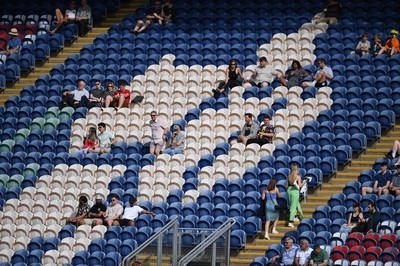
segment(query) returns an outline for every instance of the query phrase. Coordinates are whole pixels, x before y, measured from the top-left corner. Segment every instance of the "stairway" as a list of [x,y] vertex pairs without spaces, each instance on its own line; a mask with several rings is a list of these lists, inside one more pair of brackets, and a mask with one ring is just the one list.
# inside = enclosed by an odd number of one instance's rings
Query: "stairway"
[[[400,125],[396,125],[394,129],[390,131],[371,147],[368,147],[366,152],[355,159],[353,159],[352,164],[345,167],[342,171],[338,171],[337,176],[332,178],[328,183],[324,183],[322,190],[318,190],[313,193],[308,195],[308,201],[302,203],[303,210],[305,218],[311,218],[316,207],[322,205],[326,205],[332,194],[341,193],[347,182],[356,181],[361,171],[371,169],[376,159],[384,157],[387,152],[391,149],[394,140],[400,140]],[[263,228],[260,235],[253,240],[247,239],[246,251],[241,251],[237,254],[232,254],[231,259],[231,264],[236,266],[249,265],[255,257],[264,256],[266,251],[270,245],[280,243],[281,239],[287,231],[296,230],[296,227],[294,228],[287,227],[285,221],[279,221],[277,229],[280,233],[275,235],[270,234],[271,240],[263,239],[265,232]],[[299,224],[299,222],[295,222],[295,226]]]

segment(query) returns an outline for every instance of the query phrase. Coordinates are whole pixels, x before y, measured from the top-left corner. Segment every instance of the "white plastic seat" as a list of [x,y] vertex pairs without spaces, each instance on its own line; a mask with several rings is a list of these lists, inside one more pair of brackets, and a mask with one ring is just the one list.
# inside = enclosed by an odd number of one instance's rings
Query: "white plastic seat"
[[86,188],[81,189],[80,193],[78,194],[78,198],[82,196],[84,196],[89,200],[93,198],[94,196],[95,191],[94,189],[90,187],[86,187]]
[[316,120],[316,119],[318,115],[318,110],[312,109],[305,111],[303,118],[304,122],[307,123],[307,122]]
[[[46,219],[46,225],[49,226],[53,224],[62,224],[62,222],[63,214],[60,212],[53,212],[49,213]],[[65,221],[64,222],[65,224]]]
[[17,211],[18,207],[20,203],[20,200],[18,199],[10,199],[4,204],[3,209],[4,212],[13,211]]
[[126,171],[127,167],[124,165],[115,165],[110,172],[109,175],[105,175],[108,176],[112,177],[111,178],[119,176],[124,176],[124,172]]
[[16,225],[13,223],[9,223],[5,224],[2,224],[0,231],[0,238],[2,239],[8,236],[13,236],[16,229]]
[[233,87],[229,93],[229,97],[231,100],[232,102],[235,99],[241,99],[245,100],[242,97],[242,95],[245,90],[246,89],[242,86],[237,86]]
[[73,251],[71,246],[71,250],[66,250],[60,251],[60,253],[57,260],[57,264],[66,264],[71,262],[73,257],[75,256],[75,252]]
[[159,72],[155,74],[162,76],[163,75],[173,75],[174,70],[175,72],[175,67],[173,65],[169,64],[165,65],[164,65],[158,70]]
[[18,212],[26,211],[31,210],[32,210],[32,209],[34,202],[34,201],[27,199],[23,199],[25,200],[20,201],[18,208]]
[[304,112],[302,109],[295,109],[291,111],[290,110],[289,116],[288,114],[287,118],[290,124],[291,123],[295,121],[301,121],[303,120]]
[[107,227],[103,225],[97,225],[93,227],[90,233],[90,239],[103,238],[106,231],[107,231]]
[[16,237],[13,247],[13,250],[27,249],[29,242],[30,244],[31,238],[27,236],[19,236],[21,237]]
[[289,89],[286,95],[286,96],[289,101],[289,102],[295,98],[301,99],[300,97],[303,90],[300,86],[294,86],[290,88]]
[[75,120],[73,124],[72,125],[71,129],[73,132],[77,130],[85,130],[86,128],[87,120],[84,118],[80,118],[76,120]]
[[162,189],[166,190],[170,181],[169,178],[168,178],[164,176],[165,177],[158,177],[156,178],[153,186],[152,189],[156,191]]
[[232,168],[237,167],[241,167],[243,164],[245,160],[245,158],[244,156],[240,154],[236,154],[236,155],[231,156],[230,161],[228,163],[228,167],[232,169]]
[[139,174],[139,178],[149,177],[153,177],[154,175],[154,171],[155,173],[156,167],[153,165],[147,165],[145,166],[140,170]]
[[33,226],[37,224],[45,224],[46,222],[46,221],[48,214],[45,212],[41,212],[43,211],[36,212],[34,208],[34,212],[35,212],[33,216],[31,221],[31,225]]
[[288,91],[287,87],[283,86],[279,86],[277,87],[276,87],[272,93],[271,97],[275,100],[275,99],[280,98],[286,98]]
[[276,146],[280,144],[286,144],[289,137],[289,134],[286,132],[281,132],[275,135],[274,143]]
[[[12,255],[13,257],[14,251],[10,248],[2,248],[0,251],[0,262],[5,263],[12,261],[11,260]],[[0,242],[0,246],[1,248],[2,241],[1,239]]]
[[271,97],[267,97],[263,98],[259,101],[258,108],[260,111],[266,109],[271,109],[272,105],[274,101]]
[[[50,201],[54,200],[63,199],[65,195],[66,191],[64,188],[60,187],[55,187],[57,188],[52,189],[48,196],[48,198]],[[69,189],[77,189],[76,187],[72,187]]]
[[198,187],[198,191],[201,192],[207,190],[212,190],[213,185],[215,184],[215,180],[211,178],[206,178],[201,180]]
[[57,237],[59,232],[60,232],[61,228],[62,228],[61,225],[57,224],[52,224],[48,226],[47,227],[43,234],[45,238],[56,237]]
[[[11,249],[12,249],[13,246],[15,242],[15,238],[12,236],[6,236],[0,239],[0,252],[4,250]],[[1,255],[0,256],[1,258]]]
[[196,190],[190,190],[186,191],[182,199],[182,203],[184,204],[194,202],[196,202],[199,195],[199,192]]
[[260,149],[260,145],[256,143],[252,143],[248,145],[247,145],[244,150],[243,153],[245,157],[251,156],[252,155],[256,155],[259,149]]
[[213,120],[216,114],[216,110],[211,108],[207,108],[209,109],[205,109],[201,114],[199,118],[202,124],[205,121],[209,120]]
[[43,199],[47,199],[50,192],[51,192],[50,188],[46,187],[40,187],[42,188],[38,188],[35,193],[34,198],[36,200]]
[[276,122],[282,120],[286,120],[288,115],[289,115],[289,111],[286,109],[281,109],[277,110],[273,116],[273,120],[276,124]]
[[[187,137],[186,142],[186,146],[184,150],[184,154],[188,155],[186,156],[191,155],[198,154],[200,147],[201,149],[201,145],[202,144],[198,143],[198,140],[194,138],[193,138],[188,139]],[[198,134],[199,136],[197,137],[200,137],[200,134]],[[185,159],[186,161],[186,158]]]
[[[223,179],[227,179],[227,177],[229,173],[230,169],[226,166],[214,166],[216,167],[214,173],[212,177],[213,180],[217,180],[222,178]],[[209,189],[212,190],[212,189],[213,188]]]
[[63,201],[75,200],[79,198],[79,193],[80,195],[81,190],[77,188],[70,188],[66,190],[63,198],[65,200]]
[[245,172],[245,168],[243,167],[235,167],[229,171],[228,178],[229,180],[242,179],[243,175]]
[[37,188],[42,187],[42,186],[49,187],[51,182],[53,178],[51,175],[44,175],[42,176],[37,180],[36,185]]
[[70,167],[66,164],[59,164],[55,166],[52,172],[52,176],[54,177],[60,175],[66,175],[66,173],[69,168]]
[[228,106],[230,110],[238,108],[243,108],[243,107],[245,103],[245,102],[244,98],[238,97],[233,99],[232,99],[229,104],[229,106]]
[[232,145],[229,151],[229,154],[232,158],[232,156],[239,155],[243,154],[245,147],[246,146],[242,143],[236,143]]
[[[186,94],[186,96],[188,99],[188,104],[190,104],[190,108],[188,105],[188,109],[194,108],[196,108],[194,103],[190,100],[195,99],[196,99],[196,101],[200,100],[199,104],[201,101],[201,99],[199,98],[201,95],[202,90],[200,87],[194,86],[190,86],[192,87],[188,87]],[[181,87],[175,87],[174,90],[175,90]],[[198,104],[197,106],[199,106]]]
[[245,167],[246,169],[252,167],[257,167],[257,165],[259,161],[260,157],[257,155],[253,155],[249,156],[246,156],[242,164],[236,167]]
[[300,98],[291,98],[288,103],[287,105],[287,109],[290,111],[291,111],[295,109],[301,109],[303,105],[303,100]]
[[251,97],[249,98],[245,101],[245,102],[243,106],[244,109],[248,109],[257,108],[258,110],[259,100],[257,97]]
[[195,165],[197,165],[199,160],[200,160],[200,156],[197,154],[190,154],[188,155],[187,155],[185,159],[184,164],[185,167]]
[[169,194],[169,191],[165,189],[159,189],[157,190],[156,190],[152,198],[152,202],[157,203],[162,202],[166,202],[167,198]]
[[187,132],[185,142],[188,148],[189,144],[195,143],[199,143],[198,142],[201,136],[201,133],[198,131],[190,131],[192,132]]
[[257,155],[261,157],[267,155],[273,155],[273,151],[275,150],[275,145],[272,143],[267,143],[269,144],[265,144],[261,146],[259,150]]
[[301,132],[303,127],[304,127],[304,121],[295,121],[291,122],[288,129],[288,133],[291,134],[297,132]]
[[143,189],[142,191],[141,189],[138,197],[138,202],[152,201],[151,200],[154,194],[154,191],[151,189]]
[[182,177],[177,176],[175,177],[171,177],[171,173],[170,176],[171,179],[168,185],[168,191],[170,191],[174,189],[182,189],[183,185],[184,185],[185,181]]
[[315,110],[318,102],[318,100],[314,98],[310,98],[306,99],[303,103],[303,109],[304,111],[311,110]]
[[128,127],[130,123],[130,120],[126,118],[121,118],[117,120],[116,121],[114,126],[114,130],[117,135],[117,132],[125,130],[128,130]]
[[76,252],[83,251],[87,250],[90,243],[91,243],[91,239],[87,238],[78,238],[75,243],[73,247],[73,250]]
[[62,187],[66,189],[70,189],[68,188],[74,187],[78,188],[80,185],[82,178],[79,176],[71,176],[67,179],[66,177],[64,181],[63,179],[64,184],[61,186],[59,187]]
[[216,145],[220,143],[227,142],[229,138],[230,135],[228,131],[220,131],[216,133],[214,140],[214,142]]
[[237,119],[238,120],[231,120],[231,125],[229,127],[229,132],[241,131],[244,124],[243,117],[241,120]]
[[322,99],[330,98],[330,96],[332,92],[332,88],[331,88],[327,86],[323,87],[319,88],[319,89],[316,95],[317,100],[320,101]]
[[[176,108],[175,110],[174,108],[171,116],[169,117],[174,121],[183,119],[182,120],[186,119],[185,118],[185,116],[187,112],[187,108]],[[174,107],[175,107],[174,105],[173,109]]]
[[[168,165],[172,167],[171,168],[178,166],[182,166],[185,159],[185,155],[183,154],[176,154],[172,156],[169,160]],[[171,175],[171,172],[170,173]]]
[[212,166],[207,166],[203,167],[199,172],[198,175],[198,179],[200,180],[206,178],[212,178],[213,175],[215,171],[215,168]]
[[[74,198],[66,200],[64,203],[63,208],[61,210],[64,214],[68,212],[75,212],[77,209],[78,205],[77,196],[79,192],[80,191],[76,191],[77,194],[76,195]],[[73,193],[72,191],[71,193]]]
[[42,258],[42,264],[45,265],[49,265],[47,264],[54,265],[56,264],[59,257],[60,252],[57,250],[49,250],[47,251],[46,251]]
[[31,238],[37,237],[44,236],[44,232],[46,231],[47,227],[45,224],[37,224],[32,226],[30,231],[29,234]]
[[[70,166],[69,167],[68,169],[64,175],[68,177],[73,176],[80,176],[82,171],[84,171],[84,169],[88,168],[93,165],[86,165],[84,168],[82,165],[78,164],[74,164]],[[97,166],[94,165],[96,168]]]
[[49,213],[54,212],[61,211],[61,209],[64,203],[62,199],[60,198],[56,198],[58,199],[51,200],[48,205],[47,208],[47,212]]
[[317,106],[318,111],[320,112],[324,110],[330,109],[332,104],[333,104],[333,100],[329,98],[323,98],[319,100]]

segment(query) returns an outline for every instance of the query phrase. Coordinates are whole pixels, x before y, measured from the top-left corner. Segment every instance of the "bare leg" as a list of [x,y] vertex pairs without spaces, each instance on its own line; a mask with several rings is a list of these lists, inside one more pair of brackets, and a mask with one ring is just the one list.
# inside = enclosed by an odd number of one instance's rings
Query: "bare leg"
[[136,31],[139,33],[140,33],[146,29],[147,29],[147,28],[151,23],[151,21],[150,20],[146,20],[143,26],[138,30]]
[[278,222],[278,220],[276,220],[273,222],[272,229],[273,227],[272,232],[273,234],[277,234],[278,232],[276,229]]
[[266,239],[270,239],[269,236],[269,231],[270,221],[267,220],[265,226],[265,237]]
[[280,76],[279,79],[283,86],[287,86],[287,81],[284,76]]
[[118,108],[122,108],[123,104],[124,106],[125,100],[125,96],[124,95],[120,95],[118,106]]
[[111,107],[110,106],[111,102],[113,101],[113,97],[111,96],[107,96],[105,102],[105,108]]
[[130,31],[133,32],[137,32],[141,25],[143,25],[144,22],[142,20],[138,20],[136,24],[134,29]]

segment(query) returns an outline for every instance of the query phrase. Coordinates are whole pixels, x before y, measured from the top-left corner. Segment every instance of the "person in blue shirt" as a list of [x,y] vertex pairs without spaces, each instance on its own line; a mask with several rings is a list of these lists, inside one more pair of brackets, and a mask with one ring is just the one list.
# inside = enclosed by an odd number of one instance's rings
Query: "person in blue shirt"
[[388,194],[389,192],[389,188],[391,180],[391,173],[387,170],[387,166],[386,162],[382,162],[380,168],[382,169],[375,175],[374,179],[375,179],[373,187],[364,187],[364,185],[361,189],[361,193],[363,197],[365,195],[368,193],[374,193],[380,196],[383,194]]
[[18,31],[16,28],[12,28],[9,33],[10,38],[7,43],[6,50],[0,52],[0,54],[4,54],[8,56],[8,55],[13,54],[18,54],[21,46],[21,41],[18,36]]

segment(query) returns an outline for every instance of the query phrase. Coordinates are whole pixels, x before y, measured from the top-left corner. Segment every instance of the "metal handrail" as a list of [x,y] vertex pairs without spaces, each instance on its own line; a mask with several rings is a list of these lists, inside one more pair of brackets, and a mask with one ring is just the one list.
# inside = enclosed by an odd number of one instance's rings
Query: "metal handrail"
[[[176,217],[173,219],[159,231],[148,239],[137,248],[129,254],[124,258],[121,264],[123,266],[129,266],[131,265],[130,260],[135,257],[138,253],[142,251],[154,241],[158,238],[162,240],[162,234],[168,230],[173,227],[175,227],[173,234],[174,234],[173,240],[176,241],[177,237],[178,221],[178,217]],[[173,250],[172,258],[173,260],[173,265],[176,265],[177,257],[177,244],[175,243],[174,242],[172,246]],[[158,248],[157,257],[157,265],[161,265],[161,257],[162,255],[161,248]],[[159,239],[158,244],[160,244],[160,240]]]
[[[234,219],[230,218],[226,222],[216,229],[214,233],[211,234],[203,241],[193,249],[180,260],[178,265],[181,266],[185,266],[208,247],[213,244],[213,254],[214,260],[212,264],[213,265],[215,265],[215,258],[216,242],[223,234],[230,230],[232,226],[236,223]],[[228,239],[227,252],[229,253],[230,247],[229,248],[230,242],[229,236],[228,234]],[[227,257],[229,258],[229,254],[228,255]]]

